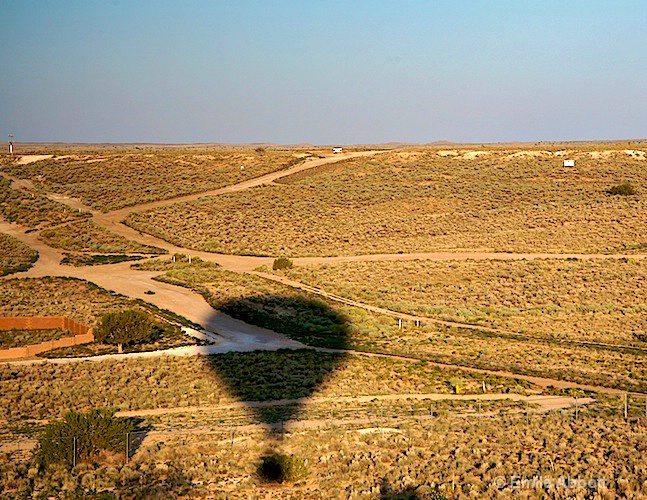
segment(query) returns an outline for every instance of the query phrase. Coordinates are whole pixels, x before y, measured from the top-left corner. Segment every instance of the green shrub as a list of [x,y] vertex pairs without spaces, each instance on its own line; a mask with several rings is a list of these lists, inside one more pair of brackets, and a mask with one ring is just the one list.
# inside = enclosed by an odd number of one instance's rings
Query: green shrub
[[118,263],[128,261],[135,261],[145,259],[141,256],[120,254],[98,255],[89,255],[64,253],[60,264],[76,266],[77,267],[110,264]]
[[118,345],[121,351],[122,346],[126,346],[139,343],[144,343],[153,341],[159,337],[163,330],[163,328],[155,323],[149,315],[141,311],[131,310],[126,310],[107,314],[102,316],[95,331],[95,339],[99,342],[115,345]]
[[281,483],[286,482],[295,482],[303,480],[307,477],[308,473],[307,466],[305,460],[299,458],[293,455],[287,455],[275,453],[271,455],[264,457],[262,462],[259,467],[259,474],[264,480],[268,481]]
[[462,379],[456,377],[449,380],[449,384],[452,388],[453,389],[455,394],[459,394],[461,390],[462,387],[464,387],[464,383]]
[[280,257],[276,259],[275,258],[273,265],[273,270],[276,270],[289,269],[293,267],[293,261],[286,257]]
[[62,421],[54,421],[46,425],[36,455],[38,465],[44,467],[54,464],[63,464],[71,467],[74,462],[89,461],[95,459],[104,451],[118,453],[124,451],[126,434],[134,431],[136,426],[134,419],[115,418],[113,410],[104,410],[94,409],[87,412],[70,411],[65,414]]
[[633,185],[628,182],[626,182],[612,187],[607,191],[611,195],[615,195],[628,196],[636,194],[636,189]]
[[0,276],[28,270],[37,260],[39,255],[37,251],[31,248],[17,239],[7,234],[0,233]]

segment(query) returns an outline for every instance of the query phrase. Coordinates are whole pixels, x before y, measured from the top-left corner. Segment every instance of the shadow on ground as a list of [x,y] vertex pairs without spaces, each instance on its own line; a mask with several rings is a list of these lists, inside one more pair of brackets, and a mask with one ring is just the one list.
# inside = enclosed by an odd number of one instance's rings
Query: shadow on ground
[[[284,422],[298,419],[303,407],[303,402],[293,401],[311,396],[329,379],[345,360],[346,354],[320,352],[309,349],[284,349],[276,351],[234,352],[208,357],[216,379],[224,383],[232,396],[241,401],[248,402],[248,408],[258,422],[269,429],[269,446],[257,467],[260,480],[279,483],[300,481],[308,476],[307,467],[301,458],[281,453],[280,446],[283,436]],[[219,310],[247,323],[266,328],[309,346],[342,349],[348,347],[349,319],[323,301],[303,296],[261,295],[232,300],[218,305]]]
[[[248,406],[260,423],[280,429],[280,423],[298,418],[302,403],[285,404],[280,400],[292,400],[309,397],[328,379],[346,358],[344,353],[325,353],[307,349],[283,349],[276,351],[233,352],[209,357],[215,377],[226,385],[231,395],[240,401],[254,402]],[[299,296],[264,295],[236,299],[218,305],[219,310],[245,322],[281,333],[308,346],[343,349],[348,346],[349,319],[320,300]]]
[[387,479],[383,479],[380,486],[380,500],[448,500],[445,496],[436,490],[418,486],[410,486],[399,489],[393,487]]

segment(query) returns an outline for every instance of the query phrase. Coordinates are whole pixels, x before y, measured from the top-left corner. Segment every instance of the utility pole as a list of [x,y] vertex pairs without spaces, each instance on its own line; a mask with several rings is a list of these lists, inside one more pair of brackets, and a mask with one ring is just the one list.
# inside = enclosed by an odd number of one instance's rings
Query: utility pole
[[13,157],[13,140],[14,136],[13,134],[9,134],[8,136],[9,140],[9,151],[11,155],[12,159]]

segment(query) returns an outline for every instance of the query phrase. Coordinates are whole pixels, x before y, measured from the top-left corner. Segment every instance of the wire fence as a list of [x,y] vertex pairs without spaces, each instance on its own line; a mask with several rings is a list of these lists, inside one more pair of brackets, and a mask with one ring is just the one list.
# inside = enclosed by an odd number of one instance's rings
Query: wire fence
[[[287,433],[302,430],[333,430],[337,428],[368,427],[378,432],[405,424],[423,428],[440,420],[450,418],[465,418],[478,425],[486,421],[505,419],[511,423],[530,425],[538,418],[551,418],[556,416],[577,421],[591,415],[629,424],[647,425],[647,395],[643,396],[625,394],[616,398],[609,398],[598,408],[596,400],[591,404],[586,400],[582,404],[579,398],[574,398],[571,405],[552,409],[531,407],[529,400],[501,406],[507,400],[461,400],[463,406],[447,406],[443,400],[411,402],[407,405],[365,407],[360,410],[356,408],[334,409],[295,416],[304,418],[282,419],[280,413],[275,414],[273,419],[264,420],[249,414],[230,415],[217,421],[210,420],[208,424],[209,430],[201,429],[202,434],[218,433],[233,449],[238,433],[250,430],[263,430],[283,436]],[[79,451],[91,449],[87,442],[88,435],[51,437],[13,438],[0,444],[0,449],[10,453],[12,459],[21,461],[30,459],[33,451],[43,447],[47,442],[58,442],[59,456],[64,456],[68,466],[75,467],[79,461],[88,458]],[[124,463],[128,463],[151,433],[163,436],[179,436],[185,434],[196,434],[196,428],[179,422],[162,429],[139,430],[123,434],[113,452],[121,455]]]
[[[80,451],[81,445],[86,445],[89,435],[80,435],[78,436],[38,437],[30,439],[19,439],[15,441],[16,445],[12,451],[19,459],[23,458],[36,448],[41,448],[48,443],[58,443],[57,449],[64,458],[68,465],[75,467],[80,459],[85,458]],[[133,454],[141,444],[146,436],[150,432],[147,430],[124,433],[120,440],[120,444],[115,451],[121,454],[123,459],[124,463],[128,463]]]

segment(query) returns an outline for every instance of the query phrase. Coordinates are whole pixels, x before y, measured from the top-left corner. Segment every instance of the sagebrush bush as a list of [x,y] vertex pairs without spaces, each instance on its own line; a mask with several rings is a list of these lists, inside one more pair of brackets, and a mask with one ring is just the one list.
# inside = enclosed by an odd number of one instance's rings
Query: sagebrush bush
[[135,428],[135,423],[133,419],[115,418],[115,410],[104,410],[94,409],[87,412],[68,411],[61,421],[54,421],[46,425],[40,442],[40,446],[37,452],[37,462],[39,466],[44,467],[56,464],[62,464],[70,466],[75,462],[93,460],[105,451],[116,453],[123,451],[126,434],[132,432]]
[[303,480],[307,477],[308,473],[307,465],[304,459],[292,455],[288,455],[277,453],[264,457],[262,462],[259,467],[259,475],[266,481],[282,483],[285,482],[297,482]]
[[626,182],[612,187],[607,191],[611,195],[631,196],[636,194],[636,189],[630,182]]
[[113,253],[126,253],[135,252],[149,254],[165,254],[165,250],[131,241],[118,234],[108,230],[92,221],[80,221],[80,222],[56,227],[42,231],[40,236],[43,241],[53,247],[71,251]]
[[293,267],[293,261],[290,259],[286,257],[280,257],[276,259],[275,258],[273,265],[273,270],[276,270],[289,269]]
[[9,235],[0,232],[0,276],[2,276],[16,272],[25,271],[31,267],[38,258],[38,252],[23,243],[19,240]]

